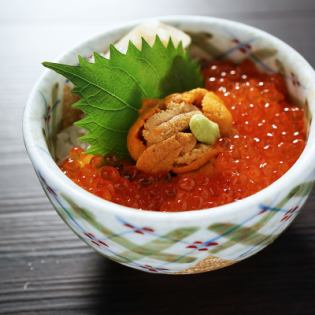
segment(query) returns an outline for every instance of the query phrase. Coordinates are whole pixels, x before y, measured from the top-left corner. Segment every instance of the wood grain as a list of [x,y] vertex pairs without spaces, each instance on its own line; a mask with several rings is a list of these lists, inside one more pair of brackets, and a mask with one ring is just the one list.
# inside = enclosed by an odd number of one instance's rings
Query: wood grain
[[150,275],[126,268],[103,258],[91,250],[68,229],[52,208],[41,189],[24,150],[21,128],[23,107],[34,83],[43,70],[40,64],[43,60],[51,60],[80,41],[102,31],[113,24],[136,18],[170,14],[188,14],[211,15],[239,20],[266,30],[282,38],[302,53],[315,66],[313,31],[315,24],[315,0],[238,0],[196,0],[192,1],[172,0],[161,0],[152,3],[146,0],[88,1],[70,1],[12,0],[1,5],[0,16],[0,117],[0,314],[183,314],[262,314],[315,315],[315,217],[313,213],[315,202],[315,193],[308,201],[303,212],[283,236],[260,254],[248,260],[224,270],[206,274],[179,277],[171,276]]

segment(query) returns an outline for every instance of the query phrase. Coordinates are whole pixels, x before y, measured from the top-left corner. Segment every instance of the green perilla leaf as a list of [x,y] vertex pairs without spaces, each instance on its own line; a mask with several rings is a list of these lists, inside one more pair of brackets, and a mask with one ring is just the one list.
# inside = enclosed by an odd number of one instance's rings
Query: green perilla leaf
[[79,120],[76,124],[86,129],[88,133],[80,139],[90,145],[88,153],[99,154],[115,153],[121,156],[127,156],[128,152],[126,143],[128,130],[138,116],[138,110],[141,106],[143,98],[162,98],[171,93],[186,91],[201,86],[203,82],[199,66],[196,61],[190,59],[187,52],[180,43],[176,48],[170,39],[166,48],[162,43],[158,35],[152,48],[143,38],[141,50],[137,49],[131,41],[126,54],[122,54],[111,44],[110,49],[110,58],[107,59],[94,52],[95,63],[91,63],[79,56],[79,65],[75,66],[48,62],[43,62],[44,66],[53,70],[70,80],[75,86],[73,92],[79,95],[81,99],[72,106],[84,111],[85,115],[83,119]]

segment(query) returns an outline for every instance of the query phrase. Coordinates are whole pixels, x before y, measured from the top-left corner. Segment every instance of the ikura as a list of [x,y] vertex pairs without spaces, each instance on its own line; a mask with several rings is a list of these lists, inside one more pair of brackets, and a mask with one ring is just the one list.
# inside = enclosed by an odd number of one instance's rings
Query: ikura
[[87,154],[80,148],[75,147],[71,150],[68,158],[59,165],[64,173],[76,183],[88,191],[100,197],[113,202],[130,207],[158,211],[183,211],[215,207],[238,200],[255,193],[269,185],[284,174],[297,160],[305,146],[306,132],[305,118],[303,109],[290,102],[283,78],[277,74],[263,74],[257,71],[254,65],[249,60],[237,65],[227,62],[214,62],[207,65],[203,70],[206,88],[218,94],[224,101],[225,105],[233,115],[233,126],[237,132],[231,137],[220,138],[216,145],[220,148],[220,152],[213,164],[213,172],[209,175],[189,173],[175,176],[171,174],[150,175],[139,171],[132,162],[122,161],[113,156],[100,157]]

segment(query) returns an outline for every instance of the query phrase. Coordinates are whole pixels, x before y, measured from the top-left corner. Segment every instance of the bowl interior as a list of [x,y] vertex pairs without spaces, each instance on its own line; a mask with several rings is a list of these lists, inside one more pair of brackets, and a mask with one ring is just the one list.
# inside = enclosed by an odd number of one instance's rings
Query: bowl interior
[[[171,24],[191,34],[192,38],[192,45],[191,54],[210,59],[231,60],[235,62],[239,62],[245,59],[250,59],[263,71],[272,73],[277,71],[284,77],[291,97],[297,104],[304,107],[309,124],[311,125],[311,118],[315,108],[314,88],[315,84],[313,69],[295,50],[276,38],[264,32],[242,24],[221,19],[197,17],[188,17],[181,16],[160,18],[163,22]],[[38,83],[31,97],[26,113],[24,129],[28,129],[25,136],[27,146],[35,146],[38,153],[47,162],[52,163],[55,156],[55,143],[56,135],[60,128],[60,123],[62,119],[63,93],[64,86],[70,84],[66,79],[52,71],[46,71]],[[88,58],[95,52],[106,52],[110,44],[116,42],[134,26],[140,23],[136,21],[111,30],[83,43],[56,60],[59,62],[74,65],[78,63],[78,55]],[[31,160],[35,157],[31,153]],[[306,146],[310,146],[310,140]],[[310,127],[311,134],[313,133]]]
[[[308,100],[310,87],[307,75],[300,66],[302,61],[296,60],[289,50],[281,43],[272,41],[270,36],[245,27],[232,27],[227,23],[219,23],[216,21],[205,23],[170,21],[166,21],[180,28],[190,34],[192,38],[192,46],[190,50],[192,55],[211,60],[230,60],[237,63],[245,59],[250,59],[262,71],[270,73],[279,72],[285,79],[288,90],[294,102],[305,108],[306,117],[310,123],[311,118],[311,111]],[[41,108],[42,122],[42,129],[46,144],[51,155],[55,158],[55,142],[56,134],[60,129],[60,123],[62,119],[63,91],[65,85],[72,85],[68,81],[55,73],[49,72],[47,79],[40,87],[40,93],[42,97],[42,102],[45,106]],[[77,56],[80,55],[86,58],[90,58],[94,51],[101,52],[106,52],[110,43],[115,43],[133,26],[129,25],[104,34],[95,39],[90,40],[76,48],[59,59],[59,62],[70,64],[77,64],[78,60]]]

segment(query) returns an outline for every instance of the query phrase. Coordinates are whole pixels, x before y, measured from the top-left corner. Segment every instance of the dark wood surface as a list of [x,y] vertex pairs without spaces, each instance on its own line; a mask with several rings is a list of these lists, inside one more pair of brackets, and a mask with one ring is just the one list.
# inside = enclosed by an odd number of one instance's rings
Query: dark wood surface
[[0,17],[0,244],[0,314],[219,314],[315,315],[315,193],[310,197],[302,213],[288,230],[272,245],[256,256],[230,268],[210,273],[191,276],[168,276],[147,274],[118,265],[96,254],[74,235],[56,214],[40,187],[25,152],[22,139],[21,124],[22,110],[32,86],[43,70],[39,62],[49,60],[87,37],[101,32],[110,25],[135,18],[169,14],[195,14],[219,16],[245,22],[271,32],[286,41],[298,50],[315,66],[315,1],[311,0],[208,0],[158,0],[73,1],[12,0],[1,2]]

